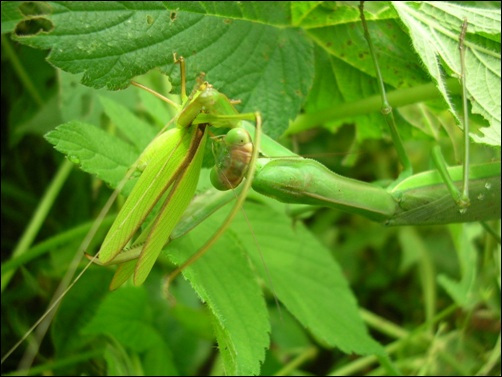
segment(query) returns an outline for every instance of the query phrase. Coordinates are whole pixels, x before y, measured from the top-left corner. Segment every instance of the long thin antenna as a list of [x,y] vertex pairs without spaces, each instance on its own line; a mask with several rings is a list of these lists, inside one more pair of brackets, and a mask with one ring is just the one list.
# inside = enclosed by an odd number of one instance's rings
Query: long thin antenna
[[[4,362],[27,338],[50,314],[54,314],[57,307],[66,294],[67,294],[83,275],[90,266],[98,256],[98,252],[87,264],[81,272],[77,276],[73,282],[55,299],[46,311],[32,326],[14,346],[2,357],[1,361],[2,365]],[[19,370],[25,370],[29,369],[33,360],[33,357],[28,356],[29,360],[20,363]],[[29,350],[35,354],[38,350],[40,343],[38,340],[36,344],[34,350]],[[48,327],[47,325],[42,333],[42,338],[45,333]],[[58,288],[62,286],[64,282],[62,282]],[[28,364],[24,366],[20,364]],[[52,315],[50,318],[52,319]]]
[[152,94],[165,102],[169,103],[171,105],[177,109],[175,110],[180,110],[182,106],[178,104],[168,98],[153,90],[137,82],[133,81],[130,81],[131,85],[135,86],[144,90]]

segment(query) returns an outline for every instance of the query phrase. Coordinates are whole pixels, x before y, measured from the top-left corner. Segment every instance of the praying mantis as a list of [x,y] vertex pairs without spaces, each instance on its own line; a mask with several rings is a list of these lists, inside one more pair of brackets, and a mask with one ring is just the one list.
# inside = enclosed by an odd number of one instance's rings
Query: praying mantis
[[[383,189],[358,181],[349,180],[334,174],[315,162],[308,160],[304,160],[292,155],[284,159],[284,151],[279,151],[277,146],[272,146],[269,151],[262,154],[270,158],[263,157],[257,164],[254,185],[255,189],[285,202],[302,203],[317,205],[326,205],[351,211],[389,225],[403,223],[409,224],[418,223],[426,223],[430,219],[435,220],[437,216],[431,216],[430,209],[439,208],[449,213],[444,218],[443,222],[464,221],[471,220],[470,215],[477,212],[469,210],[464,214],[460,213],[458,208],[446,191],[436,192],[435,187],[442,182],[435,171],[424,176],[405,179],[395,186],[390,194]],[[479,180],[479,185],[474,181],[473,198],[477,198],[480,194],[498,193],[496,183],[500,181],[500,165],[498,165],[498,174],[496,163],[480,167],[481,175],[474,174],[472,180]],[[486,202],[479,200],[473,204],[479,204],[482,209],[478,219],[491,219],[496,211],[496,205],[489,208],[482,205]],[[412,191],[423,193],[427,191],[433,191],[434,196],[427,202],[418,202],[417,197],[405,197]],[[307,179],[315,183],[330,182],[334,184],[328,186],[325,192],[318,192],[324,187],[293,185],[292,180],[307,183]],[[336,194],[335,183],[340,185],[345,192],[354,194],[348,201],[339,199]],[[455,168],[451,171],[454,181],[458,181],[459,169]],[[410,203],[411,213],[407,210],[398,211],[401,207]],[[265,152],[268,141],[264,140],[259,147]],[[216,181],[220,183],[226,181],[217,173]],[[368,197],[377,199],[383,203],[374,204]],[[368,195],[360,201],[358,200],[364,193]],[[497,202],[495,194],[489,199]],[[298,173],[305,174],[302,178],[298,179]],[[198,248],[193,246],[191,253]],[[485,186],[489,182],[489,189]],[[203,257],[198,263],[204,261]]]

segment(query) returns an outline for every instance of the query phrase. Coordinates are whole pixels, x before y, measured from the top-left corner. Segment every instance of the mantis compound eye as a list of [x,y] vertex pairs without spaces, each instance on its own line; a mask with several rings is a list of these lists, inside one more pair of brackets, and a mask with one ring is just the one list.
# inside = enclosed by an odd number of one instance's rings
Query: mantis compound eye
[[234,148],[238,146],[242,146],[246,144],[251,142],[251,138],[249,134],[245,129],[241,128],[233,128],[226,134],[225,138],[225,142],[229,148]]

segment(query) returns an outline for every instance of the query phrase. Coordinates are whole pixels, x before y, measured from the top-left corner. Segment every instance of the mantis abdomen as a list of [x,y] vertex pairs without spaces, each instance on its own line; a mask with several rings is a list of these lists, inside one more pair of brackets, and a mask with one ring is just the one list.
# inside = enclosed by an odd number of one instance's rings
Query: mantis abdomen
[[[469,207],[464,210],[460,209],[451,196],[437,171],[429,171],[408,178],[392,189],[386,189],[375,185],[341,176],[333,172],[314,160],[298,158],[259,159],[257,171],[253,180],[253,188],[257,191],[285,203],[298,203],[324,206],[362,215],[376,221],[383,222],[387,225],[429,225],[462,222],[482,221],[500,218],[500,162],[471,166],[471,175],[470,184],[473,198]],[[460,184],[462,167],[452,167],[448,169],[456,184]]]

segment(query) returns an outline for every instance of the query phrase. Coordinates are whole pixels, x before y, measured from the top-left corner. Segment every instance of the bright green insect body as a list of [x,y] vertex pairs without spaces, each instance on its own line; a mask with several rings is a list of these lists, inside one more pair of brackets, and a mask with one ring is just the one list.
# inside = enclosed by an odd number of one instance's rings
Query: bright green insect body
[[[146,153],[156,156],[148,161],[146,167],[118,215],[107,235],[100,250],[100,261],[104,263],[110,262],[123,250],[142,224],[155,205],[166,195],[162,206],[148,233],[135,242],[143,241],[142,250],[137,263],[128,262],[119,269],[116,276],[123,276],[125,270],[130,274],[134,266],[134,283],[138,285],[143,283],[172,231],[194,194],[202,162],[203,152],[207,137],[204,128],[193,127],[189,130],[176,128],[167,132],[158,139]],[[117,283],[114,278],[113,287]]]

